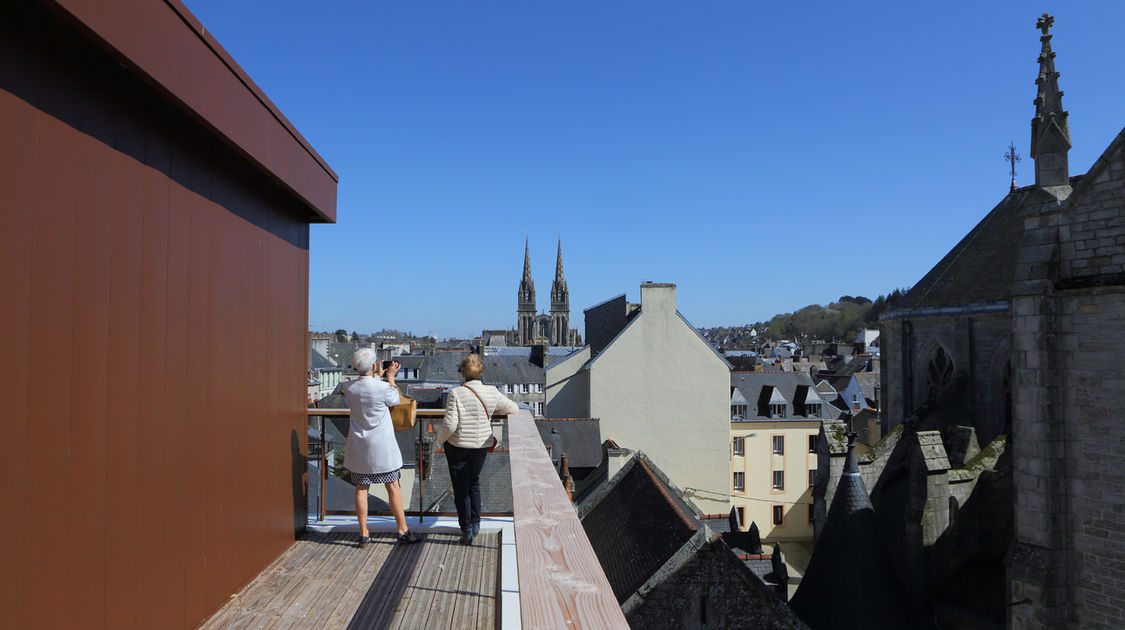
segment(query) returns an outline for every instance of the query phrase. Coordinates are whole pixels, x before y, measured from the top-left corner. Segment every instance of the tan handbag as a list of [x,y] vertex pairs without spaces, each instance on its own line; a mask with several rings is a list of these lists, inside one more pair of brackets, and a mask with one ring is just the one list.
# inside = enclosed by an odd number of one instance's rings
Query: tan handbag
[[390,408],[390,412],[393,426],[395,432],[405,431],[413,428],[416,420],[417,401],[414,399],[404,394],[400,394],[400,403]]

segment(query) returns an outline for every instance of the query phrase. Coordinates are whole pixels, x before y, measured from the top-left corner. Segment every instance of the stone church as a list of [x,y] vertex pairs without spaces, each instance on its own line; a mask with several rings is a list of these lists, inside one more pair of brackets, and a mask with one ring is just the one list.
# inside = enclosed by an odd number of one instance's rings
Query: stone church
[[525,239],[525,255],[522,278],[518,288],[516,344],[521,345],[536,343],[546,343],[552,346],[579,346],[578,330],[569,328],[569,293],[563,271],[561,244],[561,238],[558,245],[555,276],[552,284],[550,314],[537,313],[535,288],[530,269],[529,245]]
[[[1119,133],[1085,174],[1071,175],[1067,158],[1071,143],[1049,32],[1054,19],[1045,14],[1038,21],[1041,45],[1030,153],[1035,162],[1035,184],[1013,189],[881,319],[883,441],[871,447],[856,467],[870,493],[879,539],[887,548],[895,574],[916,610],[944,627],[1041,629],[1050,628],[1125,628],[1125,423],[1116,416],[1125,406],[1125,380],[1117,373],[1125,350],[1125,130]],[[846,424],[822,429],[815,500],[831,504],[844,468]]]

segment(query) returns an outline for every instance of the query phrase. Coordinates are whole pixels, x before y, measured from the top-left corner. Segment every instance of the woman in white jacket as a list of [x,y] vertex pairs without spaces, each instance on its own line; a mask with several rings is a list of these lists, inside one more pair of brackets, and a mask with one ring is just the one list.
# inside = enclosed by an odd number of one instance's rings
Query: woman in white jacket
[[479,478],[492,438],[491,416],[497,413],[511,415],[518,411],[517,405],[493,386],[485,385],[480,381],[483,371],[483,362],[478,354],[469,354],[461,361],[460,372],[465,384],[451,390],[448,394],[443,424],[439,427],[437,443],[445,442],[445,454],[448,465],[461,532],[461,544],[471,544],[475,535],[479,533],[481,505]]
[[374,351],[364,347],[352,354],[351,363],[361,376],[344,384],[341,389],[350,409],[350,427],[346,442],[344,464],[355,487],[355,507],[360,529],[359,548],[370,542],[367,519],[369,486],[373,483],[383,483],[388,493],[388,502],[397,525],[399,542],[412,543],[418,540],[408,529],[405,517],[402,495],[399,482],[402,457],[394,435],[389,409],[400,402],[399,392],[393,380],[400,364],[392,362],[386,371],[387,381],[380,379],[385,372],[378,367]]

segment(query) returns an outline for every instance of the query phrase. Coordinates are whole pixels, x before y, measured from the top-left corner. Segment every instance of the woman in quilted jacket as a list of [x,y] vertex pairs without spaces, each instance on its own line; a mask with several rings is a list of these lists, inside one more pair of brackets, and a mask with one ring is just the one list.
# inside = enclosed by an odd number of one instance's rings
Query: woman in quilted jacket
[[490,445],[493,441],[491,418],[494,414],[515,414],[519,407],[495,387],[482,384],[483,362],[478,354],[469,354],[462,361],[459,369],[464,383],[450,391],[447,399],[444,420],[438,431],[437,444],[443,442],[461,531],[461,544],[471,544],[480,527],[481,499],[479,477]]

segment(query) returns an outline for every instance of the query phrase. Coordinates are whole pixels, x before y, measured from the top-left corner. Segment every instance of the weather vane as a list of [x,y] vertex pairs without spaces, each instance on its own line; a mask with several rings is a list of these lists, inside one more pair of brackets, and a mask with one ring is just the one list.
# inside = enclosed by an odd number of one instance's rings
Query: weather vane
[[1016,162],[1021,161],[1021,157],[1015,151],[1014,142],[1010,142],[1009,148],[1008,152],[1004,155],[1004,159],[1010,163],[1010,172],[1011,180],[1010,191],[1015,191],[1017,187],[1015,179],[1017,173],[1015,169]]

